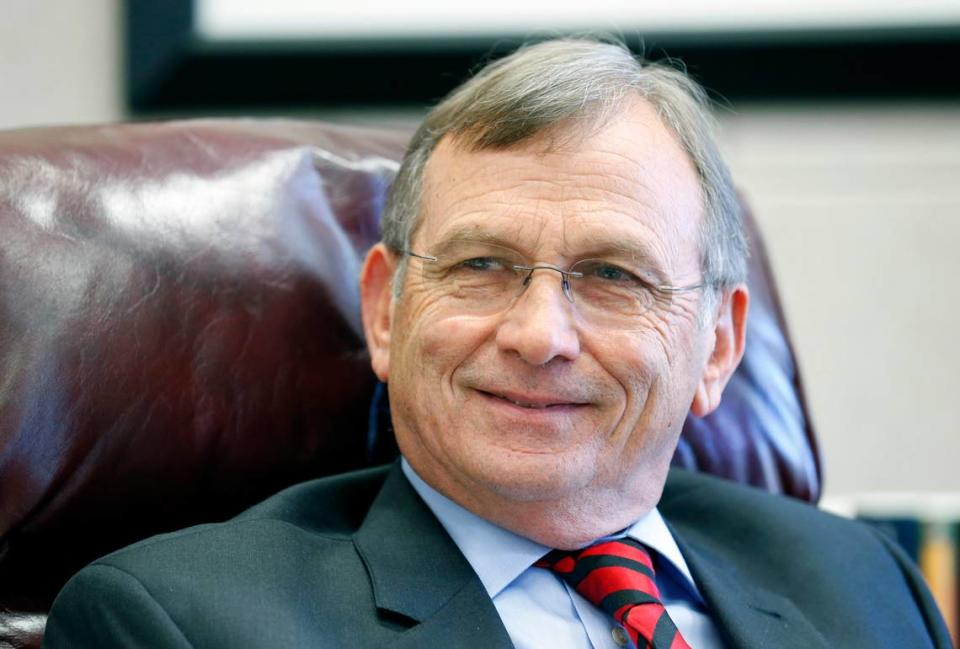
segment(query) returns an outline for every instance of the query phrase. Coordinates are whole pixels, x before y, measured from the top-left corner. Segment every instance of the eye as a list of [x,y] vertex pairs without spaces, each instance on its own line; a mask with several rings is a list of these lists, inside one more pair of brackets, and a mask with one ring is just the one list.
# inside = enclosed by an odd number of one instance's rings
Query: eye
[[454,265],[454,269],[463,269],[482,272],[487,271],[500,271],[506,269],[508,266],[504,260],[494,257],[473,257],[461,261]]
[[643,285],[645,283],[631,272],[619,266],[612,263],[600,260],[587,260],[576,265],[576,270],[583,273],[584,278],[617,284]]
[[594,276],[600,279],[618,282],[627,281],[631,279],[632,275],[620,267],[610,264],[598,264],[593,270]]

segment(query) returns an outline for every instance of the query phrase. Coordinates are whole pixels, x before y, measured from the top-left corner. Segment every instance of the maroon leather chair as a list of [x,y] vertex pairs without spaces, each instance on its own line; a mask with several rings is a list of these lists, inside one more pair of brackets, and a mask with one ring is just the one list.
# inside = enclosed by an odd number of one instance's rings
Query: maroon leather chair
[[[200,522],[223,520],[292,482],[390,460],[394,449],[384,405],[378,400],[361,333],[357,276],[364,251],[378,239],[378,217],[408,134],[291,121],[203,120],[182,122],[25,130],[0,133],[0,646],[38,646],[46,609],[68,576],[95,557],[152,534]],[[749,220],[753,252],[749,279],[753,298],[746,356],[714,415],[687,423],[674,463],[814,502],[820,493],[820,471],[817,450],[782,313],[757,231]]]

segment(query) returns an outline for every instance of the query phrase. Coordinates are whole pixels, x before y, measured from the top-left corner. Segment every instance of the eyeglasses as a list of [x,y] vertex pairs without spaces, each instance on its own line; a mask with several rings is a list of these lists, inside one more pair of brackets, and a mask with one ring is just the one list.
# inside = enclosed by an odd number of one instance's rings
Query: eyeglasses
[[435,256],[405,251],[400,252],[419,261],[422,281],[438,288],[465,313],[488,315],[506,310],[532,281],[534,272],[542,269],[560,273],[562,291],[586,322],[597,326],[620,329],[633,329],[642,326],[638,318],[653,309],[669,307],[675,294],[701,289],[709,285],[703,282],[686,286],[669,286],[645,277],[644,271],[633,267],[629,262],[600,259],[582,259],[566,270],[550,264],[532,264],[515,250],[482,241],[454,240],[444,245]]

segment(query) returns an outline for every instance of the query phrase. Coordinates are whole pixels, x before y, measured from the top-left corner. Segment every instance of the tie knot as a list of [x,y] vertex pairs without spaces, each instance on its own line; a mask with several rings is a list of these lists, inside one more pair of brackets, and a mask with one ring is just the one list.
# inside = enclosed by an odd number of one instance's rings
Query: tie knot
[[537,567],[550,569],[570,585],[587,600],[615,616],[626,600],[636,603],[660,600],[660,595],[654,580],[655,575],[652,560],[646,549],[639,543],[629,538],[598,542],[585,548],[571,551],[553,550],[536,563]]
[[552,550],[534,565],[552,570],[589,602],[605,611],[624,626],[636,647],[659,649],[690,649],[676,628],[662,604],[659,591],[654,580],[655,575],[651,556],[639,542],[626,538],[599,542],[583,549],[571,551]]

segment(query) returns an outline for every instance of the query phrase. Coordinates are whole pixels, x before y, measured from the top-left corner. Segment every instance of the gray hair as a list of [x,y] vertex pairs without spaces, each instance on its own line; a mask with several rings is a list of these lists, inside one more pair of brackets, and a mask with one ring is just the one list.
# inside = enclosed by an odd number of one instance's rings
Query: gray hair
[[[665,124],[674,131],[698,171],[705,204],[705,217],[701,221],[700,260],[704,281],[719,292],[745,281],[747,249],[740,205],[726,166],[721,157],[713,135],[713,121],[706,92],[683,72],[670,66],[640,61],[622,44],[591,39],[558,39],[527,46],[490,64],[451,93],[428,114],[411,141],[390,192],[382,220],[383,243],[394,251],[408,250],[418,222],[423,178],[428,159],[441,139],[450,134],[472,150],[503,149],[533,137],[552,126],[574,119],[600,125],[616,115],[628,98],[640,96],[655,108]],[[399,294],[404,264],[399,265],[394,289]]]

